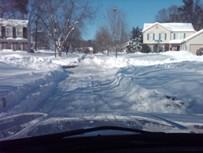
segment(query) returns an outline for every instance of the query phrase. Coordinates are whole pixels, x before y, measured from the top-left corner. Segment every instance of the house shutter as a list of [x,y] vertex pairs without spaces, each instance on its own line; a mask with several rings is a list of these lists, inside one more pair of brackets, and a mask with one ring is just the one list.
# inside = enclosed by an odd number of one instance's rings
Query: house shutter
[[16,38],[16,29],[17,28],[13,27],[13,38]]
[[1,38],[5,38],[6,37],[6,33],[5,26],[2,26],[1,29]]
[[27,28],[25,26],[23,29],[23,38],[27,38]]
[[184,38],[186,38],[186,33],[184,33]]

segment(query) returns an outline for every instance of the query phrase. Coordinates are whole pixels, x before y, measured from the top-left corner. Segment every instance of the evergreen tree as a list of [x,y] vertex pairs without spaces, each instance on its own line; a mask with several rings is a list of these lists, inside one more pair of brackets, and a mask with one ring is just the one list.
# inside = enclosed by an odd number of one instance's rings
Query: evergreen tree
[[131,38],[129,42],[128,41],[127,52],[130,53],[138,51],[141,51],[142,49],[142,32],[140,28],[138,27],[135,28],[134,26],[131,32]]
[[127,48],[127,52],[130,53],[136,52],[138,51],[142,52],[147,53],[151,52],[151,50],[149,46],[145,44],[143,44],[143,34],[141,28],[137,27],[135,28],[134,26],[133,29],[132,29],[130,38],[131,38],[129,42],[128,43]]

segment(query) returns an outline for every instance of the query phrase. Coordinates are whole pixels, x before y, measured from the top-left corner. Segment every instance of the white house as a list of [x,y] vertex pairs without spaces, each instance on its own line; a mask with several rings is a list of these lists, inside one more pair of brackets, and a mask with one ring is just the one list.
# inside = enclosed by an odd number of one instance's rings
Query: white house
[[148,23],[144,24],[143,33],[143,43],[148,45],[151,49],[153,51],[160,51],[175,50],[179,50],[184,39],[192,35],[197,32],[194,29],[192,24],[190,23],[161,23],[155,22],[157,23]]
[[26,50],[28,49],[27,28],[28,24],[28,20],[22,20],[10,19],[6,19],[0,18],[0,49],[5,49],[22,50]]

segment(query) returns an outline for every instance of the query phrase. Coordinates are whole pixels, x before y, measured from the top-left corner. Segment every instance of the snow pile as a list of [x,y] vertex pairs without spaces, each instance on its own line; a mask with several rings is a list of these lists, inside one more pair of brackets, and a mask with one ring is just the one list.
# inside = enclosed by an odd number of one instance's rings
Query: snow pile
[[103,55],[101,56],[88,56],[82,63],[82,64],[87,65],[91,65],[100,66],[104,68],[110,68],[108,69],[117,68],[124,67],[128,66],[128,60],[122,57],[116,57],[118,58],[110,56]]
[[[128,78],[128,77],[133,78],[134,82],[134,84],[142,87],[143,88],[150,90],[155,90],[165,95],[165,98],[171,100],[172,102],[177,100],[180,101],[181,106],[183,103],[183,108],[185,109],[185,113],[203,113],[202,109],[203,105],[202,100],[203,102],[203,95],[202,97],[203,89],[202,87],[203,83],[202,79],[203,77],[203,63],[201,62],[190,62],[186,62],[174,63],[162,65],[142,67],[134,67],[124,68],[119,72],[123,75]],[[165,106],[166,111],[168,110],[167,106],[166,108]],[[161,105],[157,105],[158,108]],[[156,100],[159,101],[159,99]]]
[[[39,105],[44,100],[48,98],[54,91],[58,83],[66,77],[67,77],[68,73],[62,69],[60,64],[55,64],[53,60],[58,61],[52,56],[34,54],[30,54],[23,52],[13,52],[6,51],[2,52],[1,51],[0,62],[0,111],[4,112],[12,109],[13,110],[8,112],[13,113],[27,111],[32,110]],[[1,113],[2,116],[5,113]]]
[[2,62],[8,64],[14,65],[14,66],[22,68],[31,69],[40,71],[40,70],[44,71],[48,71],[57,69],[62,66],[72,65],[76,65],[75,66],[79,64],[80,60],[82,60],[82,59],[84,55],[82,54],[70,54],[65,57],[58,57],[56,58],[55,59],[54,54],[50,54],[50,52],[46,53],[41,53],[31,54],[23,52],[12,52],[5,50],[2,53],[1,51],[0,62]]
[[158,53],[147,53],[149,54],[141,53],[137,52],[139,53],[128,54],[118,55],[118,57],[115,57],[115,55],[112,55],[110,56],[98,54],[94,55],[90,55],[86,57],[82,63],[82,64],[87,65],[93,65],[98,66],[104,68],[112,69],[113,68],[120,68],[130,66],[144,66],[161,65],[165,64],[176,63],[186,61],[198,61],[203,62],[203,57],[197,56],[190,53],[186,51],[181,51],[177,52],[173,51],[168,51],[170,52]]
[[178,62],[189,61],[196,61],[203,62],[203,56],[197,56],[191,53],[192,52],[184,51],[167,51],[169,52],[164,52],[159,54],[162,55],[170,57],[174,59],[174,61]]
[[0,76],[1,74],[0,81],[0,111],[4,111],[2,112],[8,111],[11,113],[22,112],[24,111],[29,112],[29,110],[33,110],[36,106],[40,105],[40,103],[51,95],[54,91],[56,87],[58,82],[59,82],[67,76],[67,74],[61,69],[57,69],[53,71],[44,71],[46,72],[39,71],[29,70],[21,68],[13,67],[10,65],[0,63],[0,70],[1,68]]
[[123,97],[122,99],[127,102],[130,103],[130,109],[135,112],[149,112],[147,113],[153,112],[172,113],[183,113],[185,112],[186,104],[182,101],[169,96],[157,91],[156,89],[147,89],[140,86],[139,86],[134,78],[127,77],[123,77],[120,81],[119,83],[119,87],[115,88],[116,94],[115,92],[116,96]]
[[1,62],[14,65],[14,66],[28,69],[39,70],[45,70],[56,69],[57,67],[57,65],[52,64],[51,58],[49,57],[38,57],[31,54],[30,54],[19,52],[20,53],[16,53],[4,54],[0,56],[0,62]]

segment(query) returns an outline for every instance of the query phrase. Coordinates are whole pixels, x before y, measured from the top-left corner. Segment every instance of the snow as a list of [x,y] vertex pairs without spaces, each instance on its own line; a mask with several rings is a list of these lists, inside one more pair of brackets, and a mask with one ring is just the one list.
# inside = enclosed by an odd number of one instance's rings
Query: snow
[[[185,116],[198,116],[203,114],[203,87],[203,57],[194,55],[186,51],[177,52],[173,51],[158,53],[149,53],[119,54],[117,58],[112,54],[108,56],[104,54],[89,54],[87,55],[79,53],[70,54],[55,58],[53,52],[48,51],[44,51],[33,54],[22,52],[13,52],[4,50],[0,52],[0,120],[11,115],[31,113],[39,113],[46,114],[47,119],[56,118],[64,118],[69,116],[76,117],[80,117],[87,113],[93,115],[100,113],[108,115],[121,114],[128,117],[128,114],[145,113],[153,116],[157,114],[164,114],[163,117],[169,120],[174,120],[173,115],[176,116],[180,115]],[[186,119],[183,117],[176,118],[177,123],[183,123]],[[75,68],[69,69],[63,69],[62,66],[75,66]],[[189,119],[187,125],[191,125],[193,119]],[[6,100],[6,104],[4,104],[4,97]]]
[[28,21],[29,20],[25,20],[13,19],[8,19],[0,18],[0,23],[5,26],[9,25],[12,26],[20,26],[18,25],[23,26],[27,27]]
[[174,31],[175,33],[175,31],[179,32],[183,31],[184,32],[195,32],[193,25],[190,23],[174,23],[176,22],[172,23],[160,23],[157,22],[153,23],[145,23],[144,25],[143,32],[147,30],[152,27],[152,26],[157,25],[157,24],[162,26],[170,31]]
[[5,39],[10,40],[14,40],[27,41],[27,39],[20,37],[15,38],[11,37],[8,37]]
[[170,39],[169,44],[181,44],[182,43],[184,39],[176,39],[175,40],[171,40]]

